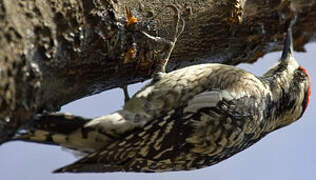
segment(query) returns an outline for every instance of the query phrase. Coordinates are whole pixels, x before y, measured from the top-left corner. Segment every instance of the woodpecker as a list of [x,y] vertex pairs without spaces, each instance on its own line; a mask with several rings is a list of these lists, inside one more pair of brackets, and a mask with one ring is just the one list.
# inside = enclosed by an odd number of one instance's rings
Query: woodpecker
[[[293,49],[292,28],[294,20],[289,23],[284,42],[284,46],[281,58],[273,67],[260,77],[236,67],[222,64],[201,64],[187,67],[167,73],[160,73],[159,78],[155,78],[126,102],[122,110],[94,119],[82,121],[76,125],[77,129],[70,129],[68,133],[60,132],[66,134],[68,138],[60,138],[54,137],[54,133],[46,133],[46,142],[62,145],[89,154],[74,163],[56,170],[55,173],[68,172],[78,173],[83,172],[160,172],[198,169],[218,163],[249,147],[271,132],[295,122],[302,116],[308,105],[311,92],[310,80],[306,70],[298,64],[293,55]],[[39,142],[44,139],[36,139],[36,133],[29,133],[24,136],[24,140]],[[42,128],[42,132],[48,131],[50,128]]]

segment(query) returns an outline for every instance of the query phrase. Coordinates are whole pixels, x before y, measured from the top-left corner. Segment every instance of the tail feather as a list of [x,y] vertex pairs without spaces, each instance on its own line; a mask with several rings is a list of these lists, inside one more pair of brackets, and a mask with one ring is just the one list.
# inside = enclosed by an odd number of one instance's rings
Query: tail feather
[[79,116],[74,116],[69,114],[55,113],[50,114],[43,114],[36,117],[34,121],[30,124],[25,129],[20,131],[14,138],[13,140],[19,140],[44,144],[56,145],[60,145],[57,139],[61,140],[62,139],[66,140],[68,135],[69,135],[78,129],[82,128],[86,122],[90,120]]
[[86,153],[90,153],[98,150],[129,132],[144,125],[148,120],[146,118],[134,113],[122,110],[107,115],[92,119],[88,119],[68,114],[46,114],[38,116],[22,133],[22,131],[16,136],[14,140],[19,140],[44,144],[59,145],[74,150]]
[[99,149],[104,146],[107,142],[111,142],[113,139],[105,134],[97,131],[91,128],[86,128],[85,125],[92,119],[88,119],[81,117],[68,114],[58,114],[55,113],[51,114],[46,114],[38,116],[27,128],[16,135],[16,137],[12,140],[20,140],[28,142],[32,142],[36,143],[52,145],[58,145],[67,148],[85,153],[90,153],[95,151]]

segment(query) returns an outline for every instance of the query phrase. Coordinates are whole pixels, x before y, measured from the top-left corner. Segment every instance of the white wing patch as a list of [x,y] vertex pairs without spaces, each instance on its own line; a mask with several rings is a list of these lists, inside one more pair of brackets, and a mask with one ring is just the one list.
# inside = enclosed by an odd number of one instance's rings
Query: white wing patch
[[235,99],[237,98],[233,96],[236,93],[225,90],[219,91],[221,90],[215,90],[211,91],[206,91],[199,94],[195,96],[190,100],[189,99],[188,105],[184,110],[184,112],[196,112],[200,109],[202,108],[206,108],[215,107],[219,101],[220,101],[223,99],[230,101],[230,100]]
[[203,92],[195,96],[188,102],[188,106],[184,109],[184,112],[195,112],[202,108],[209,107],[213,107],[217,105],[217,104],[221,99],[220,91],[205,91],[207,92]]

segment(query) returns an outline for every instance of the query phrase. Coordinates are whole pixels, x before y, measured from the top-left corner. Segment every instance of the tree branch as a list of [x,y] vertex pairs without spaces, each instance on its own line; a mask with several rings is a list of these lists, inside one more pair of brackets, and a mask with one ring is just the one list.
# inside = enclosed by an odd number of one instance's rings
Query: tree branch
[[[33,0],[18,1],[0,0],[0,94],[0,142],[4,141],[14,134],[17,129],[36,114],[45,111],[58,111],[61,106],[77,99],[104,91],[113,88],[145,80],[151,77],[159,59],[164,52],[164,45],[153,41],[140,32],[144,31],[153,36],[157,36],[167,39],[172,38],[174,26],[171,10],[162,11],[166,5],[173,4],[179,8],[186,23],[186,28],[177,43],[167,67],[168,71],[188,65],[209,62],[216,62],[234,65],[243,62],[253,62],[267,53],[281,49],[286,20],[291,16],[291,8],[298,12],[298,21],[294,29],[295,49],[302,52],[306,43],[315,40],[316,28],[316,0],[304,1],[305,0],[283,1],[269,0],[265,1],[257,0],[207,0],[198,2],[189,0],[176,3],[170,0],[166,0],[163,5],[160,1],[131,0],[125,1],[99,0],[63,1],[51,0],[47,1]],[[125,8],[130,8],[133,16],[137,18],[137,23],[128,25]]]

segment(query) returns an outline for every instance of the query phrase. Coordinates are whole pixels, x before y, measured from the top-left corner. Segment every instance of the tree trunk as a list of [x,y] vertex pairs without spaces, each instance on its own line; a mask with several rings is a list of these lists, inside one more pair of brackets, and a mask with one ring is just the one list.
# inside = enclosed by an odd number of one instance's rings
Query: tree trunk
[[[0,0],[0,128],[0,143],[9,139],[16,131],[20,127],[24,125],[38,113],[58,111],[62,105],[83,97],[98,93],[113,88],[145,80],[151,77],[154,69],[165,50],[164,44],[153,41],[141,32],[171,40],[175,30],[173,11],[165,6],[170,5],[176,6],[181,11],[181,16],[185,21],[185,29],[178,40],[167,67],[168,71],[193,64],[204,63],[222,63],[235,65],[242,62],[247,62],[251,63],[267,53],[281,49],[287,20],[291,18],[293,9],[298,12],[298,21],[294,28],[295,50],[304,52],[304,45],[316,39],[316,0],[296,0],[291,2],[287,0],[193,0],[179,1],[167,0],[163,1],[155,0],[55,0],[26,0],[22,1]],[[133,16],[137,18],[137,23],[130,23],[126,14],[126,9],[131,10]]]

